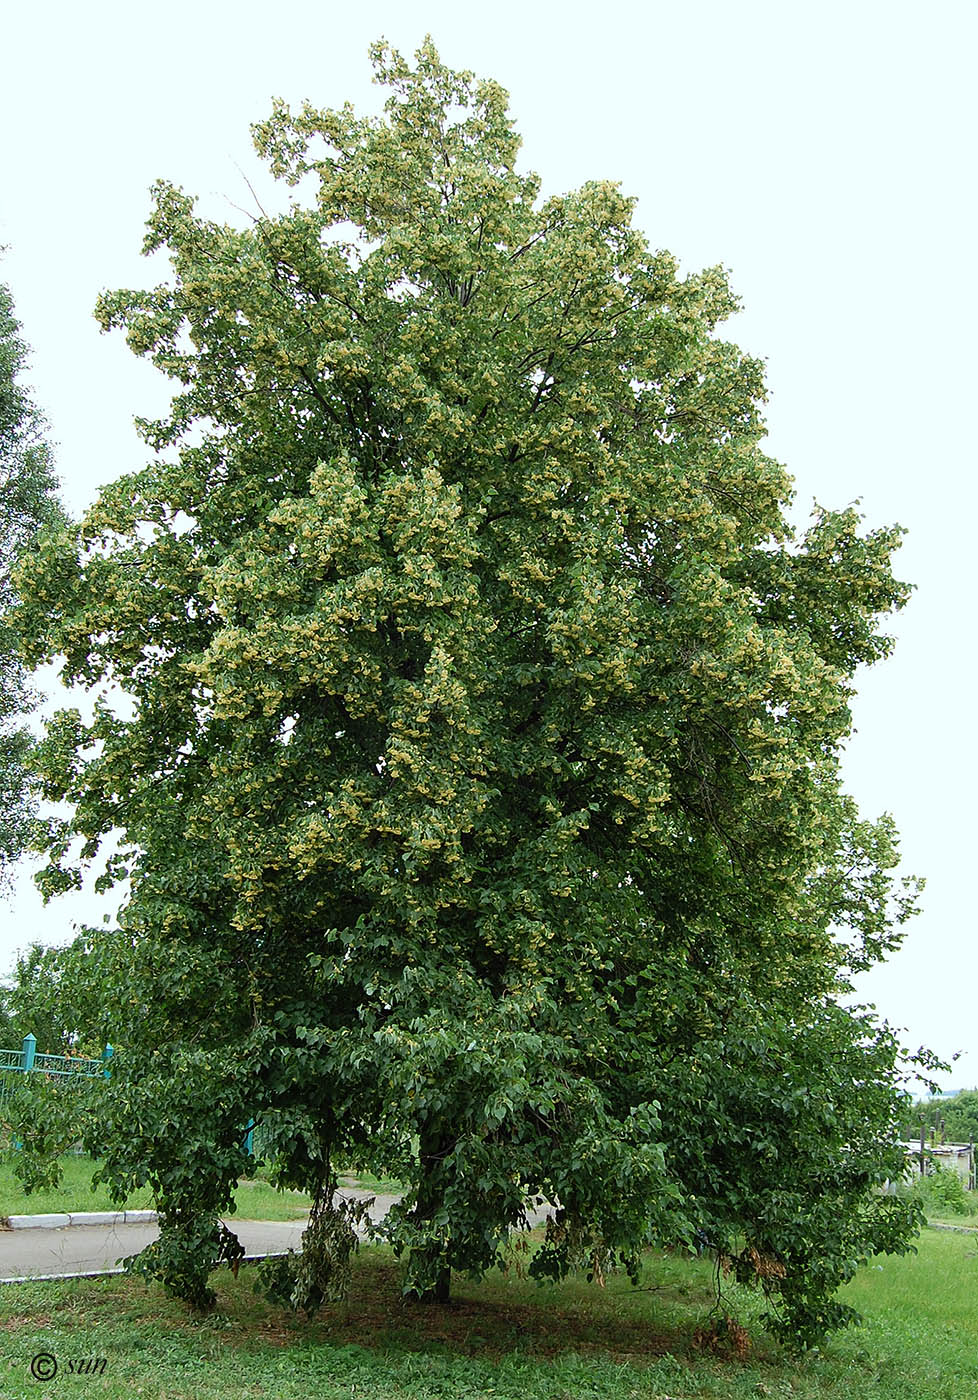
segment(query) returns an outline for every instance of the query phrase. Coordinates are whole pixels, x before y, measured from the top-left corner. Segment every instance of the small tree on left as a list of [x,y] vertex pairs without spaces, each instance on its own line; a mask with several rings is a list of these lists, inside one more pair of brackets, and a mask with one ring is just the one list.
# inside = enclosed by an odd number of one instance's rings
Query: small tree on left
[[[10,618],[18,598],[12,575],[15,564],[43,528],[65,523],[66,517],[56,495],[57,485],[44,419],[22,379],[28,355],[9,289],[0,284],[0,892],[9,893],[14,863],[28,850],[34,808],[27,760],[34,741],[23,720],[37,702]],[[57,1145],[73,1134],[79,1108],[78,1096],[45,1095],[43,1116],[35,1094],[7,1095],[4,1127],[32,1150],[18,1153],[17,1171],[28,1188],[46,1185],[57,1173]],[[0,995],[0,1028],[5,1046],[15,1043],[32,1026],[18,1023],[9,988]],[[46,958],[39,947],[27,961],[30,967]],[[18,967],[17,986],[23,981]]]
[[65,518],[57,497],[51,450],[46,440],[44,419],[21,380],[28,352],[22,339],[9,288],[0,284],[0,886],[9,886],[12,864],[23,853],[28,839],[31,806],[25,761],[32,739],[22,720],[34,704],[27,675],[8,616],[16,599],[12,579],[13,564],[41,528]]

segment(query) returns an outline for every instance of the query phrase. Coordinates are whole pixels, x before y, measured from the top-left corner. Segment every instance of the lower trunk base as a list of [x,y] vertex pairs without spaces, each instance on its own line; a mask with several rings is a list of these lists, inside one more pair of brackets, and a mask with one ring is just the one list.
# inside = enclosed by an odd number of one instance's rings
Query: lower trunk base
[[446,1304],[450,1301],[451,1271],[448,1266],[442,1266],[439,1270],[434,1283],[418,1295],[419,1301],[425,1304]]

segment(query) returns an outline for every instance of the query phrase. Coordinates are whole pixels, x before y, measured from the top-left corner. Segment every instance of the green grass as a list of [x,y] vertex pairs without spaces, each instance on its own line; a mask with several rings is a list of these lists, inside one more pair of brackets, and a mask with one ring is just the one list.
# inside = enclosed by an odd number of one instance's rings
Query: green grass
[[395,1195],[402,1195],[407,1189],[404,1183],[397,1179],[389,1177],[377,1177],[366,1171],[359,1171],[351,1170],[340,1174],[339,1178],[341,1185],[346,1183],[378,1194]]
[[[602,1290],[574,1278],[555,1288],[495,1273],[479,1285],[456,1279],[452,1306],[428,1308],[399,1298],[400,1270],[385,1249],[362,1251],[351,1298],[311,1321],[294,1317],[255,1296],[251,1269],[214,1275],[219,1297],[217,1313],[196,1322],[158,1289],[124,1278],[46,1284],[26,1283],[0,1289],[0,1395],[7,1399],[93,1395],[115,1400],[142,1394],[148,1400],[220,1400],[234,1396],[289,1400],[482,1400],[754,1400],[973,1400],[978,1394],[978,1249],[973,1237],[925,1231],[918,1256],[873,1262],[845,1292],[867,1316],[867,1326],[839,1335],[815,1355],[791,1359],[764,1336],[756,1323],[761,1304],[742,1290],[731,1289],[728,1305],[750,1329],[755,1345],[745,1361],[704,1351],[695,1340],[713,1302],[709,1261],[657,1256],[650,1260],[641,1291],[616,1276]],[[31,1380],[29,1358],[43,1349],[60,1359],[61,1373],[48,1389]],[[67,1362],[103,1356],[107,1364],[101,1376],[67,1374]]]
[[[113,1203],[104,1184],[92,1190],[92,1177],[97,1164],[87,1156],[66,1155],[62,1160],[62,1180],[57,1188],[26,1195],[9,1162],[0,1164],[0,1216],[27,1214],[113,1210],[124,1208]],[[259,1180],[241,1180],[235,1194],[238,1217],[243,1219],[290,1220],[302,1218],[312,1204],[309,1197],[298,1193],[280,1192],[266,1182]],[[153,1208],[152,1194],[147,1188],[133,1193],[125,1201],[125,1209]]]
[[305,1218],[312,1203],[311,1198],[300,1192],[280,1191],[265,1181],[241,1179],[235,1192],[236,1217],[241,1219],[275,1221],[286,1221]]
[[[910,1376],[920,1397],[952,1397],[970,1400],[978,1395],[978,1238],[970,1234],[925,1230],[918,1241],[918,1253],[898,1259],[878,1259],[859,1274],[843,1295],[870,1320],[867,1326],[835,1344],[857,1355],[866,1354],[881,1377],[880,1384],[890,1383],[896,1396],[911,1395]],[[894,1377],[908,1375],[904,1390],[896,1389]]]

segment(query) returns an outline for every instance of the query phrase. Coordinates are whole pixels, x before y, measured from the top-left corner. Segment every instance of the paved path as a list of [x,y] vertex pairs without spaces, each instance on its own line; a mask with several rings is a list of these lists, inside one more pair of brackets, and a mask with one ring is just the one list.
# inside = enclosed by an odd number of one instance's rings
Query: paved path
[[[0,1281],[18,1278],[84,1275],[115,1271],[121,1268],[120,1260],[142,1250],[158,1236],[157,1225],[122,1224],[4,1231],[0,1236]],[[231,1226],[245,1247],[247,1256],[286,1252],[290,1248],[298,1249],[304,1222],[232,1222]]]
[[[33,1277],[57,1277],[82,1276],[120,1271],[122,1259],[139,1252],[158,1236],[158,1226],[154,1223],[122,1223],[0,1230],[0,1283]],[[245,1246],[245,1258],[259,1258],[300,1249],[306,1218],[288,1222],[247,1221],[231,1216],[225,1222]],[[341,1195],[360,1200],[375,1198],[369,1215],[375,1223],[383,1219],[398,1198],[344,1185]],[[543,1223],[552,1207],[545,1206],[527,1212],[531,1226]]]
[[[158,1236],[156,1223],[108,1225],[74,1225],[57,1228],[32,1228],[0,1231],[0,1282],[20,1278],[95,1274],[119,1269],[121,1259],[139,1252]],[[245,1221],[232,1216],[225,1222],[245,1246],[245,1258],[257,1258],[299,1249],[306,1219],[286,1222]],[[375,1222],[382,1219],[397,1198],[389,1195],[377,1195],[370,1213]],[[341,1194],[366,1200],[373,1193],[346,1187]]]

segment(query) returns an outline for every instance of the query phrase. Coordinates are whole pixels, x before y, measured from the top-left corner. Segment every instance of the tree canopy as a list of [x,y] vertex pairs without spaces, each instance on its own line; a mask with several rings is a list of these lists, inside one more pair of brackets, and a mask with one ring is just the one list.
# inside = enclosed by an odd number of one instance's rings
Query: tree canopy
[[120,923],[118,1067],[105,1095],[107,1172],[118,1191],[149,1180],[161,1209],[161,1244],[139,1265],[200,1304],[213,1262],[234,1252],[218,1221],[241,1167],[241,1129],[253,1117],[284,1181],[313,1189],[328,1213],[337,1164],[373,1165],[409,1183],[386,1228],[417,1294],[446,1297],[450,1269],[484,1270],[500,1260],[532,1197],[557,1203],[536,1274],[636,1265],[646,1243],[692,1241],[696,1232],[781,1301],[785,1329],[809,1339],[848,1317],[831,1296],[864,1252],[907,1247],[915,1208],[869,1192],[895,1171],[896,1044],[886,1027],[839,1004],[851,974],[895,947],[914,892],[894,883],[895,833],[889,820],[865,822],[839,783],[856,669],[888,654],[880,619],[909,596],[890,570],[899,528],[863,532],[856,509],[819,510],[798,538],[787,520],[791,478],[763,450],[763,367],[716,333],[738,304],[720,267],[687,276],[633,224],[634,202],[608,181],[542,199],[538,176],[517,170],[518,141],[501,87],[443,67],[429,41],[411,64],[381,44],[371,55],[390,96],[382,118],[278,103],[253,134],[273,173],[313,197],[241,228],[209,222],[174,184],[157,183],[144,248],[168,251],[173,275],[155,289],[105,294],[97,315],[176,382],[170,414],[140,427],[153,456],[144,468],[105,487],[79,524],[50,531],[22,567],[20,623],[33,661],[62,656],[64,681],[96,691],[93,719],[66,708],[51,723],[37,760],[43,794],[71,811],[47,824],[46,893],[72,888],[103,851],[102,888],[130,879]]
[[16,558],[40,527],[60,518],[50,449],[44,438],[44,421],[21,380],[28,353],[21,336],[8,287],[0,285],[0,888],[9,884],[12,864],[24,852],[32,810],[24,761],[32,740],[22,721],[34,704],[8,616],[15,599],[11,573]]

